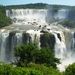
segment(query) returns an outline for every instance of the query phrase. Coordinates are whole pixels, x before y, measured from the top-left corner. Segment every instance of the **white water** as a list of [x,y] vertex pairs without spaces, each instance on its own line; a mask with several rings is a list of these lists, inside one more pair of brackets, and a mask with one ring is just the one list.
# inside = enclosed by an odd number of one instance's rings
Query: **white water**
[[17,46],[19,46],[22,42],[22,33],[16,33],[15,37],[16,39]]
[[7,10],[6,11],[6,15],[12,19],[13,19],[13,23],[18,23],[29,24],[27,23],[33,24],[31,23],[35,22],[39,23],[40,22],[44,24],[46,15],[47,14],[47,10],[43,9],[37,10],[39,9],[16,9],[18,10],[12,9],[11,11]]
[[0,35],[0,60],[5,61],[6,60],[5,58],[6,52],[5,54],[6,45],[7,41],[6,41],[9,35],[8,33],[2,33],[4,34]]
[[[70,32],[70,31],[65,30],[65,34],[63,34],[63,36],[61,36],[62,39],[61,39],[61,41],[59,39],[56,34],[54,34],[56,39],[56,43],[55,43],[55,57],[60,58],[61,64],[58,64],[57,66],[60,69],[60,71],[64,71],[65,69],[69,64],[71,64],[75,62],[75,58],[74,58],[75,57],[75,53],[74,54],[75,46],[74,45],[75,45],[75,38],[74,38],[74,32]],[[60,35],[61,35],[61,32]],[[66,33],[67,33],[67,34]],[[67,35],[67,36],[66,36]],[[63,37],[64,36],[64,37]]]
[[[55,40],[56,40],[54,49],[55,51],[55,57],[60,58],[61,62],[62,63],[57,65],[57,67],[61,70],[59,71],[64,71],[66,66],[68,66],[68,65],[73,63],[74,61],[75,63],[75,51],[74,53],[75,47],[75,36],[74,31],[72,31],[69,29],[65,28],[62,26],[56,23],[51,23],[53,24],[48,25],[46,21],[46,16],[47,18],[49,14],[49,19],[51,14],[48,13],[47,10],[43,9],[38,9],[40,10],[36,9],[12,9],[11,11],[9,10],[6,11],[6,15],[12,19],[13,21],[13,23],[18,23],[16,24],[15,24],[4,29],[1,29],[0,34],[0,61],[3,61],[9,63],[7,62],[14,61],[14,59],[13,50],[14,46],[18,46],[19,45],[24,41],[26,43],[33,42],[37,42],[38,44],[39,49],[40,47],[40,43],[41,45],[40,38],[41,34],[40,32],[42,29],[48,31],[48,32],[53,34],[55,36]],[[67,15],[68,11],[64,10],[59,10],[54,16],[55,18],[64,19],[68,16]],[[8,34],[11,32],[9,31],[14,31],[12,30],[20,31],[15,34],[13,35]],[[25,31],[26,29],[26,33],[30,34],[29,35],[27,38],[26,36],[27,35],[23,36],[23,32],[21,31]],[[57,33],[58,35],[58,32],[61,38],[61,40],[59,39]],[[41,25],[40,29],[38,26],[40,26]],[[29,28],[27,26],[28,24]],[[43,26],[46,25],[46,27]],[[7,32],[8,30],[9,32]],[[34,29],[31,29],[32,28]]]
[[[56,19],[57,21],[57,19],[61,20],[62,19],[66,19],[68,15],[68,10],[62,9],[59,10],[55,13],[56,12],[51,12],[52,10],[49,11],[48,9],[12,9],[10,10],[6,10],[6,15],[12,19],[13,21],[13,23],[24,24],[36,24],[36,25],[40,24],[44,25],[47,24],[46,21],[48,22],[48,21],[52,20],[53,16],[55,20]],[[54,13],[54,15],[52,14]]]

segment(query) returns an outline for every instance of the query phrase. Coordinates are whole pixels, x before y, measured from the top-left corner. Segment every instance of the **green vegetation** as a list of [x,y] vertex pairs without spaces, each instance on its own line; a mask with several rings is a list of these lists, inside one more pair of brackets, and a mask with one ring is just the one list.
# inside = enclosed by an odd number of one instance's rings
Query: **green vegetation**
[[41,71],[29,68],[27,68],[15,67],[11,65],[2,63],[0,63],[1,64],[3,65],[0,65],[0,75],[43,75],[43,73]]
[[75,27],[75,22],[70,20],[66,20],[59,23],[62,24],[64,27],[73,28]]
[[19,5],[14,5],[6,6],[7,9],[19,9],[17,8],[22,9],[28,9],[26,8],[33,9],[41,9],[45,8],[47,4],[39,3],[33,3],[35,4],[31,4]]
[[[65,24],[65,26],[67,26],[67,27],[72,27],[72,28],[75,27],[74,24],[75,24],[74,20],[75,21],[74,15],[75,16],[75,6],[65,6],[65,5],[50,5],[45,3],[34,3],[34,4],[32,4],[30,3],[30,4],[25,4],[25,5],[10,5],[10,6],[2,6],[2,5],[0,5],[0,28],[11,24],[11,19],[10,18],[6,16],[6,9],[12,10],[11,9],[50,9],[48,10],[48,15],[47,16],[49,16],[47,17],[47,21],[48,23],[55,22],[55,21],[59,21],[59,19],[55,19],[53,16],[58,12],[59,9],[69,9],[69,12],[68,12],[68,17],[67,17],[67,20],[69,20],[69,21],[65,21],[62,24]],[[70,24],[67,26],[67,24]],[[49,19],[48,17],[50,17]],[[49,14],[50,14],[50,15]],[[71,21],[71,22],[70,22]],[[66,23],[67,22],[67,23]],[[68,22],[69,22],[69,23]]]
[[[38,64],[45,64],[45,66],[51,66],[55,68],[56,68],[56,64],[61,62],[59,62],[59,59],[55,58],[55,56],[54,55],[49,48],[43,48],[39,49],[36,45],[37,44],[28,43],[30,44],[24,45],[26,44],[22,44],[21,46],[13,48],[15,49],[15,52],[14,53],[17,61],[16,65],[17,63],[17,66],[22,66],[20,67],[26,66],[30,63],[32,62]],[[18,60],[18,58],[19,58],[19,59]]]
[[0,6],[0,28],[8,25],[11,24],[11,19],[10,18],[6,16],[6,8],[4,6]]
[[22,44],[21,46],[17,47],[14,48],[14,52],[16,59],[15,63],[13,63],[17,65],[7,64],[5,64],[1,62],[0,65],[0,75],[62,75],[62,73],[60,73],[60,71],[56,68],[56,64],[59,63],[59,59],[55,58],[54,55],[49,48],[43,48],[39,49],[36,44],[30,43],[28,44]]
[[48,32],[43,30],[43,31],[40,32],[45,33],[41,35],[40,39],[41,43],[41,47],[47,47],[51,49],[53,51],[54,46],[55,42],[55,38],[53,34],[49,33]]
[[16,31],[12,31],[8,34],[10,35],[14,35],[18,32]]
[[52,67],[53,66],[48,67],[42,64],[39,64],[31,63],[27,66],[30,68],[41,71],[43,74],[44,75],[62,75],[62,73],[60,73],[60,71]]
[[[35,4],[29,3],[31,4],[27,4],[17,5],[10,5],[5,7],[8,9],[19,9],[17,8],[22,9],[28,9],[26,8],[33,9],[53,9],[57,10],[61,8],[64,8],[68,9],[69,7],[69,9],[73,7],[69,6],[63,5],[51,5],[44,3],[33,3]],[[73,8],[74,9],[74,6]]]
[[66,69],[64,73],[64,75],[75,75],[75,63],[74,63],[70,65],[66,68]]
[[[0,75],[75,75],[75,63],[72,64],[68,66],[64,72],[60,72],[56,67],[56,63],[59,63],[59,59],[55,58],[54,55],[49,48],[45,48],[37,49],[39,48],[35,45],[37,44],[30,43],[28,44],[22,44],[21,46],[17,47],[14,48],[14,53],[15,51],[14,55],[15,53],[16,61],[18,61],[13,64],[6,64],[1,62],[0,65]],[[17,65],[14,65],[15,64]]]
[[[28,43],[30,44],[25,43],[27,44],[23,44],[18,47],[15,47],[14,49],[14,53],[16,60],[14,64],[16,64],[16,66],[12,64],[8,64],[0,63],[0,75],[75,75],[75,63],[72,63],[74,64],[68,66],[64,72],[62,73],[58,70],[56,65],[60,63],[59,59],[55,58],[53,51],[55,40],[54,36],[53,35],[48,33],[49,32],[41,31],[45,34],[41,35],[41,43],[42,41],[41,45],[42,47],[43,48],[39,49],[36,44]],[[51,5],[40,3],[36,3],[34,4],[18,5],[4,6],[0,5],[0,28],[11,24],[11,19],[6,16],[6,14],[5,10],[8,9],[19,9],[17,8],[22,9],[28,9],[26,8],[35,9],[49,9],[49,12],[52,11],[52,16],[51,14],[52,20],[50,21],[54,21],[55,20],[53,16],[59,9],[63,8],[68,9],[72,9],[69,12],[68,19],[64,21],[60,22],[63,26],[66,26],[70,28],[72,27],[73,29],[75,26],[75,21],[74,23],[75,17],[74,19],[75,11],[75,7],[68,6],[58,5]],[[17,32],[15,31],[11,32],[10,31],[10,36],[11,34],[10,38]],[[23,35],[24,37],[28,37],[29,35],[30,34],[23,33]],[[25,40],[24,42],[28,39],[26,38],[24,38]]]
[[[48,23],[55,22],[55,21],[59,21],[59,20],[54,18],[53,16],[57,13],[59,9],[69,9],[67,20],[69,20],[68,22],[70,23],[69,21],[71,21],[71,22],[72,25],[69,24],[68,26],[70,27],[72,27],[70,26],[75,27],[74,25],[75,23],[74,24],[75,18],[74,19],[75,13],[75,6],[71,6],[59,5],[51,5],[44,3],[35,3],[33,4],[29,3],[31,4],[20,5],[16,5],[4,6],[0,5],[0,28],[11,24],[11,19],[10,18],[6,16],[6,9],[10,9],[8,10],[15,9],[28,9],[26,8],[31,9],[49,9],[48,14],[50,14],[52,14],[47,16],[51,18],[47,18]],[[67,25],[66,23],[65,26],[67,26]],[[50,12],[51,12],[52,13],[50,13]],[[65,22],[64,21],[64,23],[65,23]]]
[[32,63],[28,65],[30,66],[26,67],[15,67],[12,65],[8,64],[0,63],[1,64],[0,67],[0,75],[61,75],[63,74],[58,71],[60,70],[55,69],[52,67],[47,67],[43,65],[38,64],[34,64]]

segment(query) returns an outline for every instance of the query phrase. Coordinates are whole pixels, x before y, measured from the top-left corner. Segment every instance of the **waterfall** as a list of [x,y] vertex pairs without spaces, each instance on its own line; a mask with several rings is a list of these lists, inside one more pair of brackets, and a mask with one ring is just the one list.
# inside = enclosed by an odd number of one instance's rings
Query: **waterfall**
[[7,46],[8,48],[7,44],[8,46],[8,39],[9,33],[5,32],[7,33],[1,33],[0,36],[0,61],[4,61],[5,62],[7,57],[5,56],[7,56],[6,51]]
[[40,46],[39,42],[40,44],[40,31],[35,30],[37,31],[33,30],[29,30],[27,31],[25,32],[27,33],[21,32],[15,32],[15,34],[12,30],[12,32],[8,32],[4,31],[0,33],[0,61],[6,62],[7,63],[14,62],[15,59],[14,54],[14,47],[17,46],[21,45],[22,43],[26,44],[30,42],[33,42],[34,44],[34,42],[38,44],[39,48]]
[[[54,18],[57,19],[57,18],[62,19],[66,19],[66,18],[68,15],[68,10],[65,10],[61,9],[55,12],[54,13],[49,11],[46,9],[13,9],[9,10],[6,10],[6,15],[12,19],[13,23],[12,25],[5,28],[1,30],[0,31],[0,61],[6,62],[7,63],[11,63],[9,62],[14,61],[14,48],[15,46],[19,46],[22,43],[26,44],[30,42],[32,42],[37,43],[39,48],[41,48],[41,43],[40,38],[41,34],[44,34],[40,32],[43,31],[43,30],[48,32],[52,34],[53,34],[55,39],[53,44],[54,48],[55,57],[59,58],[61,63],[62,64],[57,64],[57,67],[61,70],[59,71],[64,71],[66,66],[68,66],[68,65],[73,63],[74,61],[75,63],[75,34],[74,30],[68,29],[67,28],[62,26],[55,22],[50,24],[47,23],[47,20],[50,19],[49,21],[51,20],[51,16],[54,20]],[[16,31],[16,33],[13,33],[13,31]],[[51,42],[52,44],[52,39]],[[49,41],[48,43],[50,43]],[[15,24],[16,23],[18,24]],[[53,37],[52,38],[53,40]]]
[[21,23],[26,24],[33,24],[37,23],[35,24],[42,23],[44,23],[41,25],[48,24],[45,22],[49,22],[48,23],[54,20],[58,20],[67,19],[68,17],[69,10],[65,9],[61,9],[56,11],[45,9],[13,9],[9,10],[6,10],[6,15],[12,19],[13,23],[18,23],[23,24]]
[[[54,34],[55,36],[56,41],[55,46],[55,57],[63,59],[66,52],[66,46],[63,40],[59,41],[61,40],[57,37],[57,34]],[[60,33],[60,35],[61,35],[61,34]],[[62,39],[63,39],[63,38],[62,37]]]
[[22,42],[22,33],[16,33],[15,37],[16,39],[16,45],[19,46]]
[[55,15],[55,19],[66,19],[68,16],[68,12],[70,12],[66,9],[67,10],[63,9],[62,9],[58,10],[58,11]]
[[36,31],[32,30],[28,30],[27,33],[29,33],[30,37],[31,37],[31,41],[29,42],[36,43],[37,43],[39,48],[40,48],[40,35],[41,35],[40,31],[34,30]]
[[47,13],[47,10],[43,9],[38,10],[40,9],[12,9],[10,10],[6,10],[6,15],[12,19],[13,21],[13,23],[21,23],[21,22],[26,24],[27,22],[30,23],[37,22],[42,21],[40,22],[45,22],[45,18]]
[[61,37],[61,40],[59,39],[57,33],[53,33],[55,37],[56,41],[55,46],[55,57],[59,58],[61,63],[62,64],[58,64],[57,67],[61,70],[59,71],[64,71],[66,67],[70,64],[74,63],[75,61],[75,57],[74,59],[75,55],[75,52],[74,54],[75,51],[74,52],[75,49],[75,36],[74,38],[75,33],[70,31],[71,30],[66,30],[64,31],[63,31],[59,33]]

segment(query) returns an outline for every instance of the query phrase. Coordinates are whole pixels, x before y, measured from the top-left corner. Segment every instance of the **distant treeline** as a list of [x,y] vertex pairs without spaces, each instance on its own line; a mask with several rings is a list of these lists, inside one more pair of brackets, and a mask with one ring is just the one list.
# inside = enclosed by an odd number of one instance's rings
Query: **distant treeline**
[[[46,4],[46,3],[34,3],[34,4],[31,4],[31,3],[30,4],[23,4],[23,5],[9,5],[9,6],[3,6],[3,5],[0,5],[0,28],[8,25],[11,24],[12,22],[11,22],[12,20],[10,18],[6,16],[6,11],[8,8],[10,11],[11,9],[49,9],[56,13],[59,9],[69,9],[68,21],[65,21],[64,23],[61,24],[65,24],[66,22],[69,22],[70,24],[71,25],[71,22],[73,27],[75,27],[74,25],[75,25],[75,22],[74,21],[75,21],[75,6],[66,6],[66,5],[50,5],[50,4]],[[72,21],[70,22],[70,21]],[[72,22],[73,22],[73,23]],[[67,24],[66,25],[67,25]],[[71,27],[71,26],[70,27]]]
[[25,4],[21,5],[10,5],[5,7],[8,9],[28,9],[26,8],[33,9],[54,9],[52,8],[59,10],[57,9],[63,8],[67,8],[65,9],[70,8],[71,8],[71,6],[61,5],[51,5],[44,3],[35,3],[33,4],[29,3],[31,4],[27,4],[23,5]]

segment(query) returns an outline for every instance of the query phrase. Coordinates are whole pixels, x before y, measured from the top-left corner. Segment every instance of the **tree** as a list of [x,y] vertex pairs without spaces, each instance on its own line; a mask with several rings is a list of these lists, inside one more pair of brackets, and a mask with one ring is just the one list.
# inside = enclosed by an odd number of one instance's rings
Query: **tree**
[[74,63],[70,65],[66,68],[66,69],[64,73],[64,75],[75,75],[75,63]]
[[45,64],[47,66],[54,66],[52,67],[56,68],[56,63],[60,63],[59,60],[60,59],[55,58],[54,55],[49,48],[41,48],[37,53],[36,52],[34,56],[35,58],[35,63],[41,64]]
[[6,10],[4,6],[0,6],[0,28],[8,25],[12,23],[10,18],[6,16]]
[[2,63],[0,63],[0,75],[43,75],[43,73],[41,71],[29,68],[16,67],[13,67],[13,65]]
[[[16,47],[14,48],[15,52],[15,56],[17,59],[17,65],[20,66],[24,66],[22,67],[26,66],[31,62],[42,64],[45,64],[47,66],[54,66],[52,67],[56,68],[56,63],[59,63],[59,59],[55,58],[54,55],[49,48],[43,48],[39,49],[36,44],[30,43],[26,45],[24,44],[20,45],[22,46]],[[25,66],[25,64],[26,64],[26,65]]]
[[34,60],[34,56],[33,55],[35,51],[38,51],[38,46],[37,48],[36,44],[28,43],[30,44],[24,45],[26,44],[21,44],[21,46],[17,47],[14,48],[15,51],[14,52],[16,59],[18,63],[17,65],[20,66],[18,65],[23,66],[24,66],[23,63],[27,65],[27,63],[33,62]]
[[59,70],[52,67],[53,66],[48,67],[43,64],[39,64],[31,63],[29,65],[28,63],[28,68],[34,69],[42,72],[43,74],[44,75],[62,75],[62,74]]
[[73,28],[75,27],[75,22],[71,20],[66,20],[59,23],[66,27]]

